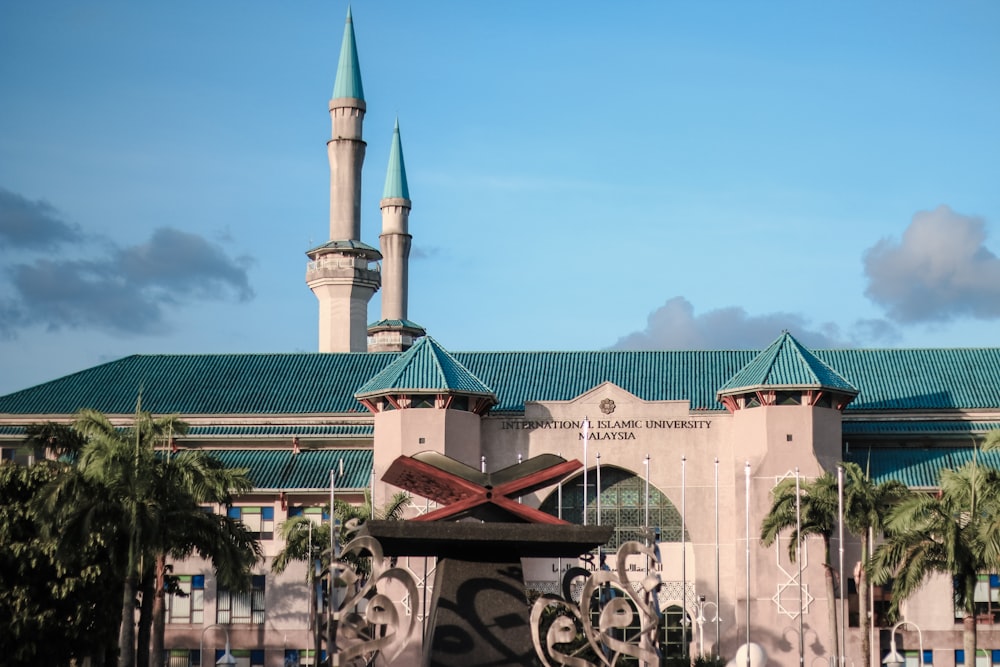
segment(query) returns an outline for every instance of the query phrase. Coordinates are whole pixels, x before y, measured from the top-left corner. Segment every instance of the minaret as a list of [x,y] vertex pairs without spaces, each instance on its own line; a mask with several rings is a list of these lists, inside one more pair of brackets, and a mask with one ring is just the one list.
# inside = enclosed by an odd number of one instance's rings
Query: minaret
[[361,177],[366,145],[362,138],[363,118],[366,110],[351,14],[348,10],[333,96],[328,106],[332,122],[332,136],[327,144],[330,169],[330,242],[306,252],[311,261],[307,265],[306,282],[319,299],[319,352],[363,352],[367,349],[366,332],[368,302],[381,285],[377,262],[382,258],[378,250],[360,242],[360,223]]
[[408,281],[408,262],[412,237],[408,232],[408,219],[411,208],[398,122],[398,118],[394,129],[384,190],[380,205],[382,216],[381,251],[384,259],[382,275],[383,285],[381,319],[368,327],[368,348],[370,352],[393,351],[404,351],[410,348],[414,342],[426,333],[423,328],[407,319]]

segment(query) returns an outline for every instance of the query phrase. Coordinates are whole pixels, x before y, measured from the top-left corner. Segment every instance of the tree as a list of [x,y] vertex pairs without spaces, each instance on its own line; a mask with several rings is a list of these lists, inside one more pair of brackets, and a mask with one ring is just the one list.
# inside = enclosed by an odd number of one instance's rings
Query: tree
[[[832,536],[838,524],[838,487],[836,477],[828,472],[813,480],[798,479],[800,492],[797,494],[795,478],[786,478],[780,481],[772,491],[772,505],[761,525],[761,540],[764,546],[771,546],[783,532],[790,531],[789,556],[792,562],[796,562],[798,541],[812,535],[821,537],[824,551],[823,561],[825,577],[825,586],[828,603],[828,616],[832,639],[834,657],[839,659],[837,604],[834,592],[834,571],[830,561],[831,550],[830,545]],[[801,533],[798,528],[801,517]]]
[[[153,624],[153,654],[160,665],[163,637],[164,590],[167,557],[182,558],[196,552],[211,560],[221,580],[240,586],[261,554],[260,546],[240,522],[203,512],[201,505],[218,502],[228,506],[233,492],[244,492],[253,488],[244,471],[226,469],[216,460],[200,452],[187,452],[174,456],[168,451],[171,437],[185,433],[188,426],[176,416],[156,418],[138,406],[133,423],[118,428],[104,414],[91,410],[80,410],[72,428],[86,440],[79,450],[71,473],[56,480],[46,494],[45,507],[69,526],[64,542],[71,545],[98,526],[114,528],[108,540],[112,545],[110,562],[121,580],[118,667],[136,666],[135,601],[145,575],[154,577],[152,584],[144,587],[153,594],[140,617],[141,637],[148,638]],[[139,664],[148,664],[150,644],[143,641]]]
[[42,460],[27,468],[7,461],[0,463],[0,628],[0,651],[4,664],[13,667],[44,664],[64,664],[89,657],[94,665],[103,667],[105,655],[114,642],[114,629],[101,621],[116,612],[120,600],[114,572],[109,566],[110,554],[105,533],[92,533],[73,550],[60,550],[56,537],[65,526],[58,524],[50,531],[41,530],[47,521],[36,510],[38,495],[60,475],[67,474],[67,464]]
[[878,484],[873,483],[868,473],[855,463],[843,463],[844,473],[844,515],[845,525],[848,531],[859,538],[861,550],[861,566],[856,586],[859,594],[860,620],[863,659],[862,664],[867,665],[871,664],[871,647],[870,636],[867,630],[870,624],[868,589],[865,579],[870,557],[871,544],[869,539],[870,535],[876,539],[882,536],[884,520],[892,506],[909,494],[909,489],[899,481],[891,480]]
[[[279,528],[284,545],[272,562],[272,572],[281,573],[294,561],[304,561],[308,564],[307,579],[310,592],[309,607],[310,611],[309,628],[315,624],[315,587],[316,563],[318,562],[321,577],[327,577],[330,570],[330,526],[328,522],[317,524],[307,516],[299,515],[290,518],[281,524]],[[409,495],[401,492],[395,494],[382,508],[374,509],[370,492],[366,490],[364,504],[354,505],[335,498],[336,516],[339,522],[338,539],[342,545],[349,541],[352,529],[367,520],[400,520],[411,499]],[[321,632],[315,631],[314,638],[316,656],[320,654]],[[355,561],[355,566],[360,575],[367,571],[368,563]],[[329,504],[324,507],[329,512]]]
[[1000,561],[991,545],[1000,515],[1000,472],[983,466],[974,456],[973,461],[955,470],[942,470],[939,477],[940,493],[933,495],[914,491],[894,506],[885,521],[886,541],[874,551],[870,574],[875,584],[892,583],[891,613],[898,613],[899,605],[914,594],[931,574],[938,573],[951,577],[954,582],[955,606],[963,612],[963,642],[966,656],[975,656],[977,644],[974,593],[979,572],[997,571]]
[[162,667],[164,659],[164,645],[168,558],[181,561],[195,553],[212,562],[219,583],[233,590],[246,590],[250,568],[263,557],[259,543],[242,522],[223,515],[205,512],[203,506],[209,503],[231,506],[233,493],[244,493],[253,489],[245,470],[226,469],[220,461],[200,451],[186,451],[178,454],[163,454],[154,468],[154,489],[160,505],[160,519],[156,526],[157,531],[148,544],[153,557],[151,620],[152,628],[149,650],[154,667]]

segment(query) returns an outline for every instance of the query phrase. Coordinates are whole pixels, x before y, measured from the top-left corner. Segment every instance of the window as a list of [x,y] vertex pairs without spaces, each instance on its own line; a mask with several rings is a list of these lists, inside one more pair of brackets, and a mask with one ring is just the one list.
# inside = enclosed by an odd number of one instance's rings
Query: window
[[260,624],[264,623],[265,603],[265,575],[260,575],[253,576],[250,590],[240,593],[220,587],[217,593],[217,615],[216,622],[220,624],[234,624],[245,623]]
[[435,408],[435,397],[426,395],[413,395],[411,398],[411,408]]
[[[264,650],[245,650],[234,649],[230,652],[236,660],[237,667],[264,667]],[[224,655],[224,650],[217,649],[215,653],[215,659],[216,661]]]
[[801,405],[801,392],[779,391],[775,395],[775,404],[780,406],[787,405]]
[[166,665],[169,667],[200,667],[200,653],[198,649],[171,649],[166,652],[167,656]]
[[751,408],[760,407],[761,404],[759,398],[756,394],[748,394],[744,396],[744,408]]
[[[975,662],[975,667],[989,667],[1000,664],[1000,650],[979,649]],[[965,665],[965,653],[963,649],[955,650],[955,665]],[[926,657],[932,651],[924,651],[926,663]]]
[[273,506],[256,507],[248,506],[240,506],[238,507],[231,507],[227,513],[230,518],[241,520],[246,525],[247,529],[254,533],[258,539],[273,539],[274,525],[274,510]]
[[167,623],[173,623],[194,624],[199,625],[203,623],[204,601],[204,575],[179,575],[175,577],[176,589],[166,596],[167,610]]
[[[974,591],[974,604],[977,623],[995,623],[1000,622],[1000,576],[993,574],[979,576]],[[964,609],[955,608],[955,622],[960,623],[964,615]]]
[[[315,657],[315,651],[310,649],[285,649],[283,667],[311,667],[317,664]],[[322,659],[325,659],[325,652],[323,650]]]
[[[920,651],[910,650],[899,651],[904,659],[904,667],[921,667]],[[924,650],[922,663],[925,665],[933,665],[933,650]]]
[[320,507],[295,506],[289,508],[288,513],[289,518],[297,516],[304,516],[310,519],[314,524],[318,524],[329,521],[329,514],[324,508]]
[[[605,465],[601,470],[600,491],[600,522],[597,516],[597,479],[596,470],[588,471],[588,487],[587,518],[590,525],[612,525],[616,528],[606,548],[612,551],[628,540],[644,541],[646,537],[645,520],[646,515],[645,480],[623,469]],[[658,541],[669,542],[682,542],[680,514],[668,498],[654,487],[650,485],[648,502],[649,510],[649,523]],[[559,516],[572,523],[582,524],[583,492],[583,476],[579,475],[563,485],[561,512],[559,506],[559,491],[552,492],[540,506],[541,510],[555,516]]]

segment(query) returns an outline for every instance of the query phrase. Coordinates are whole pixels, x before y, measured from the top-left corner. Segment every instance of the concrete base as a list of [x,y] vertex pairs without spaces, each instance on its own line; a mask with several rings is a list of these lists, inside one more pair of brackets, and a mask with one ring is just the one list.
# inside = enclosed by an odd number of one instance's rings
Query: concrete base
[[386,556],[433,556],[438,558],[436,576],[422,663],[423,667],[475,667],[479,665],[506,667],[541,664],[535,656],[529,627],[530,609],[527,602],[521,563],[521,557],[575,557],[607,542],[611,535],[612,527],[512,523],[452,522],[382,522],[370,521],[361,530],[378,539]]

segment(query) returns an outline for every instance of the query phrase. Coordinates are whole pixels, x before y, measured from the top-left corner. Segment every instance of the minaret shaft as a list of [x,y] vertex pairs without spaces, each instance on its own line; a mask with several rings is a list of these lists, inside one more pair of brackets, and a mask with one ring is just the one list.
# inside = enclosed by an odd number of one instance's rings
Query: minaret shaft
[[380,236],[380,244],[383,260],[382,284],[383,288],[381,316],[383,320],[407,320],[408,284],[408,262],[412,238],[407,232],[407,220],[410,208],[409,200],[396,198],[382,201],[383,232]]
[[377,262],[381,257],[378,251],[361,242],[361,179],[366,146],[363,140],[363,123],[366,107],[362,88],[351,14],[349,9],[345,28],[333,97],[329,104],[331,123],[331,139],[326,143],[330,170],[330,241],[307,252],[310,259],[305,279],[319,301],[319,352],[363,352],[367,350],[367,308],[370,300],[381,284]]
[[330,112],[332,123],[332,135],[327,145],[328,159],[330,167],[330,240],[360,240],[361,204],[361,176],[366,147],[362,134],[365,105],[363,101],[351,98],[342,98],[330,101]]

